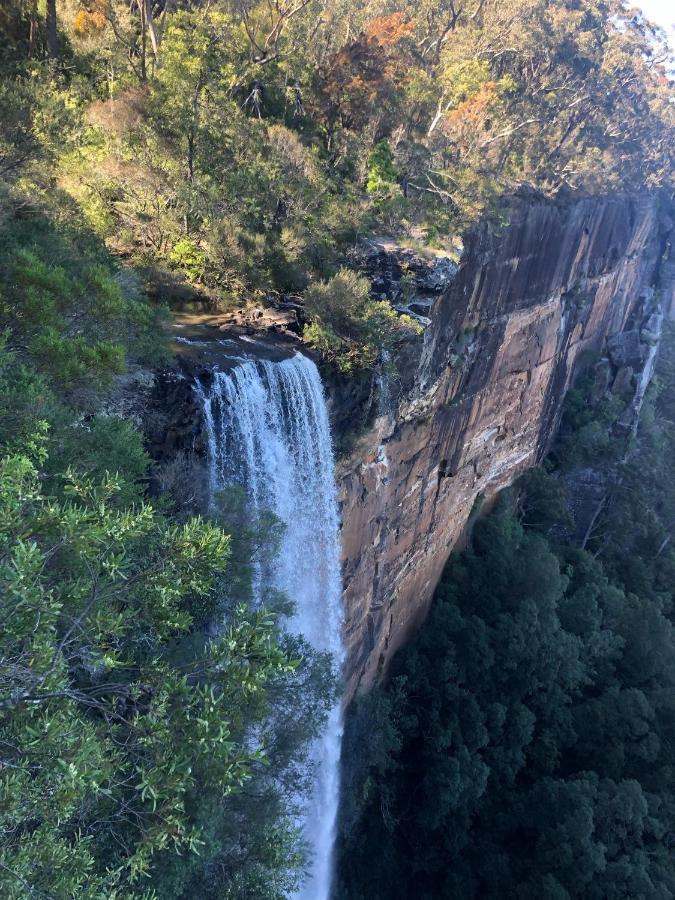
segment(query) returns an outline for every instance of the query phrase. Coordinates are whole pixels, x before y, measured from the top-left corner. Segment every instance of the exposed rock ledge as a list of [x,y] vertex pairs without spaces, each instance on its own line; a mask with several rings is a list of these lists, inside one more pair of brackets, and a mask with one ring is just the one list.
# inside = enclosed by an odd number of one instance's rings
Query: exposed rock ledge
[[605,353],[609,337],[626,332],[626,338],[610,341],[611,366],[635,372],[634,387],[641,383],[639,367],[648,356],[635,334],[649,331],[650,316],[672,310],[673,264],[668,262],[670,221],[659,214],[656,202],[643,196],[555,204],[520,199],[514,202],[508,226],[497,236],[484,227],[468,239],[460,270],[445,292],[433,302],[414,380],[362,438],[348,459],[341,463],[338,475],[342,506],[348,691],[369,687],[385,671],[393,655],[423,619],[449,553],[461,540],[472,509],[480,497],[488,501],[526,468],[537,462],[546,450],[580,354],[588,348]]

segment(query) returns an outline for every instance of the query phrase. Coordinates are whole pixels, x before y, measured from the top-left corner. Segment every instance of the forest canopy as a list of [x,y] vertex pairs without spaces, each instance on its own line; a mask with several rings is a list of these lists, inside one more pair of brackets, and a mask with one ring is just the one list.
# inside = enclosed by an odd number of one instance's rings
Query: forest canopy
[[[41,215],[91,234],[124,268],[127,283],[173,306],[195,301],[217,312],[291,296],[300,307],[306,341],[349,377],[376,365],[387,345],[411,336],[411,323],[375,305],[334,316],[333,297],[359,235],[391,235],[410,246],[433,245],[456,255],[466,229],[484,215],[498,228],[508,216],[507,198],[524,185],[562,202],[569,194],[650,190],[672,195],[675,152],[675,106],[669,53],[664,33],[623,0],[429,0],[409,4],[390,0],[259,0],[8,0],[0,13],[0,120],[0,176],[3,180],[1,229],[14,230],[19,220]],[[51,365],[60,365],[57,334],[50,334]],[[67,377],[73,378],[78,360],[69,360]],[[94,353],[118,352],[102,342]]]
[[44,0],[12,0],[4,6],[0,26],[5,36],[2,62],[0,172],[12,187],[4,203],[21,203],[29,184],[32,204],[69,204],[114,253],[135,265],[149,288],[169,297],[194,290],[219,304],[235,302],[252,292],[297,291],[337,273],[357,232],[400,232],[426,242],[446,242],[524,182],[546,192],[673,188],[675,108],[665,35],[636,9],[616,0],[474,0],[428,0],[408,5],[387,0],[287,0],[272,4],[247,0]]

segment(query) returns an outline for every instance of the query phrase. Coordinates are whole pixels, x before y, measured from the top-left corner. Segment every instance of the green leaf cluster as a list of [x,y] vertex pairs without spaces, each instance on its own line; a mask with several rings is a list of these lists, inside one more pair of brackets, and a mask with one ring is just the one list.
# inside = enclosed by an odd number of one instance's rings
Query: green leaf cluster
[[380,141],[371,151],[368,158],[368,176],[366,186],[367,192],[373,194],[381,193],[389,188],[392,184],[396,184],[398,175],[394,162],[394,157],[391,149],[387,141]]
[[[213,638],[196,628],[191,610],[201,600],[225,596],[220,588],[232,541],[219,527],[198,519],[174,526],[144,503],[133,509],[118,508],[113,499],[120,489],[120,478],[111,476],[99,482],[67,473],[61,501],[43,495],[35,465],[25,455],[13,454],[0,461],[0,578],[3,600],[0,610],[0,730],[3,839],[0,854],[7,897],[24,897],[26,889],[55,896],[147,896],[147,880],[162,885],[162,873],[175,854],[203,853],[206,805],[214,821],[227,820],[227,798],[259,774],[267,750],[270,704],[277,697],[280,711],[289,701],[287,680],[305,684],[312,671],[304,663],[300,679],[295,676],[306,648],[282,641],[275,613],[238,606],[229,612],[226,625]],[[319,725],[324,707],[307,688],[291,720],[298,733],[284,740],[281,727],[276,736],[292,757]],[[269,794],[279,829],[284,829],[284,811],[269,775],[261,783]],[[269,862],[281,875],[293,861],[285,858]],[[265,726],[255,740],[247,732],[255,720]],[[184,881],[195,869],[195,861],[184,866]],[[298,840],[291,828],[282,846]],[[211,840],[209,854],[225,852]],[[226,614],[216,600],[211,613]]]
[[365,369],[374,368],[381,360],[382,351],[390,350],[401,339],[418,334],[421,329],[410,317],[398,315],[388,302],[371,299],[369,282],[351,270],[342,268],[329,281],[311,285],[305,295],[305,304],[313,322],[305,328],[304,337],[330,360],[333,360],[343,374],[353,374]]

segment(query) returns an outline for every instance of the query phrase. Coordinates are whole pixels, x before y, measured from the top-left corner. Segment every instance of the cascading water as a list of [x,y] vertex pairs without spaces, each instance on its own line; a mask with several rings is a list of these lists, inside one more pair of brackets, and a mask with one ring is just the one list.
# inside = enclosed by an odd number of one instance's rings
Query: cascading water
[[[314,362],[298,353],[294,358],[280,362],[246,361],[226,373],[215,371],[210,391],[201,393],[208,436],[210,493],[213,498],[217,491],[235,483],[244,486],[255,511],[271,510],[286,525],[280,552],[271,572],[274,587],[282,591],[295,603],[295,614],[288,628],[303,635],[317,650],[330,652],[339,668],[343,658],[341,634],[342,622],[338,519],[330,429],[321,381]],[[303,825],[313,856],[307,881],[296,900],[327,900],[330,893],[333,842],[339,791],[339,759],[342,725],[339,703],[330,713],[324,732],[314,747],[315,776],[312,795],[304,810]],[[260,600],[262,574],[253,590]]]

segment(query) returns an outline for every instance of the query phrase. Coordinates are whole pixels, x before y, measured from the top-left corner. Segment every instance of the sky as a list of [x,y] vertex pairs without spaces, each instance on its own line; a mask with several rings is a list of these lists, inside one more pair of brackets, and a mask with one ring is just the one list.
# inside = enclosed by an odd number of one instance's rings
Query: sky
[[634,4],[642,9],[646,16],[665,29],[669,36],[671,48],[675,47],[675,3],[671,0],[633,0]]

